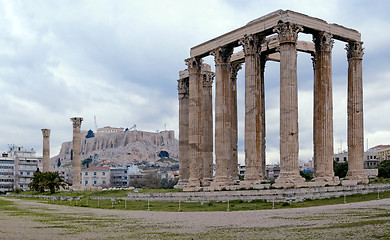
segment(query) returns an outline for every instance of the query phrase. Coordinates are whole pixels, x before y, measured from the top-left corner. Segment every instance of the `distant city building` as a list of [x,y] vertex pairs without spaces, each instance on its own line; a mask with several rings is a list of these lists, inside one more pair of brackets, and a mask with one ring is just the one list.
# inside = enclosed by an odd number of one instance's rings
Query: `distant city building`
[[84,169],[81,171],[82,177],[82,186],[85,187],[109,186],[110,184],[110,168],[108,167],[92,167]]
[[123,188],[128,186],[128,167],[126,166],[124,166],[119,168],[115,167],[111,167],[110,170],[110,186],[112,187]]
[[384,148],[377,151],[377,155],[379,159],[380,162],[386,160],[390,160],[390,145],[388,148]]
[[[388,149],[388,157],[390,157],[390,145],[378,145],[371,148],[364,152],[364,168],[367,169],[372,169],[377,168],[381,161],[380,157],[384,158],[386,154],[386,149]],[[344,162],[348,161],[348,153],[347,151],[343,151],[343,152],[335,154],[334,153],[333,159],[334,161],[339,162]]]
[[21,189],[25,191],[29,190],[28,184],[30,183],[32,178],[34,174],[38,168],[42,172],[42,159],[35,156],[36,152],[32,150],[30,151],[23,150],[23,147],[18,147],[11,145],[9,151],[2,154],[0,158],[0,191],[7,192],[12,191],[16,189]]

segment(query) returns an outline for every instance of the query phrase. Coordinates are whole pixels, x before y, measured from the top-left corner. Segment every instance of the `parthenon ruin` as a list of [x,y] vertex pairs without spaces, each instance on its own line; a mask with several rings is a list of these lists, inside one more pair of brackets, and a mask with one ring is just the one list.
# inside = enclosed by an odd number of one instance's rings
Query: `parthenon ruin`
[[[338,185],[341,181],[333,174],[333,113],[332,90],[332,65],[331,58],[334,39],[346,42],[348,65],[348,102],[347,106],[348,124],[348,178],[351,183],[369,183],[363,168],[364,137],[363,129],[362,59],[363,51],[361,36],[358,31],[335,24],[329,24],[323,20],[288,10],[278,10],[248,23],[244,26],[191,48],[190,57],[185,61],[188,68],[180,73],[178,83],[179,105],[179,145],[180,175],[177,187],[189,191],[235,189],[231,186],[250,188],[265,181],[265,117],[264,72],[266,61],[280,61],[280,174],[273,186],[282,188],[292,187]],[[312,55],[314,74],[314,86],[313,133],[315,182],[308,183],[300,176],[298,166],[298,100],[297,77],[297,51],[305,52]],[[246,172],[244,181],[239,182],[237,172],[237,94],[236,87],[237,73],[241,68],[242,63],[245,63],[245,160]],[[210,55],[214,56],[215,64],[215,74],[207,64],[202,63],[202,58]],[[215,136],[213,136],[213,120],[212,88],[215,76]],[[299,32],[313,35],[313,42],[298,41]],[[242,45],[243,51],[233,54],[233,49]],[[213,137],[215,138],[215,159],[213,159]],[[213,162],[215,162],[215,176],[213,176]]]

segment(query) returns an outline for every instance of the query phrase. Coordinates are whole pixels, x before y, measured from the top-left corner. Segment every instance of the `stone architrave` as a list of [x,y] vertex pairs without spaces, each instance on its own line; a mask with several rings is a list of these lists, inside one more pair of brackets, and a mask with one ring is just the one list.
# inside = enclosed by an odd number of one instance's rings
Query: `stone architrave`
[[265,169],[265,164],[263,167],[262,147],[263,132],[262,115],[263,107],[264,103],[261,97],[262,91],[261,56],[261,45],[264,38],[256,35],[248,35],[241,40],[240,42],[243,47],[245,58],[245,168],[246,166],[245,179],[246,182],[252,184],[260,183],[265,177],[263,174],[263,168]]
[[178,184],[174,187],[180,189],[185,187],[188,183],[189,175],[189,151],[188,153],[189,145],[188,146],[189,136],[189,77],[182,79],[178,79],[178,87],[179,109],[179,168],[179,179]]
[[217,189],[223,186],[234,184],[231,181],[231,166],[233,154],[232,139],[233,136],[231,111],[232,107],[232,93],[230,81],[230,58],[233,51],[233,47],[221,47],[214,50],[212,54],[215,58],[215,79],[216,83],[215,98],[215,145],[216,165],[215,176],[213,181],[210,186]]
[[187,191],[197,191],[200,189],[201,183],[200,181],[203,174],[203,160],[202,137],[203,134],[202,129],[202,92],[203,90],[201,78],[201,66],[202,62],[200,58],[190,58],[185,61],[188,67],[189,75],[189,142],[189,146],[188,153],[189,151],[190,173],[188,183],[184,190]]
[[369,182],[369,181],[364,171],[364,137],[363,114],[363,91],[362,68],[362,63],[364,51],[362,46],[363,42],[349,42],[346,46],[348,62],[348,101],[347,105],[348,125],[348,166],[347,179],[351,180],[355,180],[359,183],[365,184]]
[[238,174],[238,132],[237,99],[237,74],[238,72],[241,68],[241,63],[231,63],[230,66],[230,77],[232,93],[232,104],[231,102],[232,110],[231,109],[232,117],[232,152],[232,161],[230,165],[231,165],[230,181],[231,181],[237,184],[239,183]]
[[333,144],[333,113],[332,90],[332,60],[331,60],[333,44],[334,42],[330,33],[324,32],[319,32],[312,36],[315,44],[315,53],[313,61],[314,73],[314,86],[313,133],[315,181],[322,185],[336,185],[340,183],[338,177],[334,177],[333,164],[333,155],[334,151]]
[[52,130],[48,129],[41,129],[43,137],[43,159],[42,157],[43,164],[43,172],[49,172],[50,170],[50,131]]
[[213,178],[213,124],[212,101],[212,89],[214,74],[211,70],[209,65],[202,64],[202,109],[202,125],[203,123],[202,129],[203,133],[202,135],[203,163],[203,176],[201,177],[203,186],[209,186]]
[[299,149],[298,136],[298,99],[297,76],[297,52],[296,45],[298,33],[304,29],[300,26],[295,24],[279,22],[273,31],[278,33],[280,44],[279,50],[280,54],[280,173],[278,177],[275,181],[275,187],[300,187],[305,185],[305,180],[299,175],[298,156]]
[[81,130],[80,130],[83,119],[82,117],[74,117],[70,119],[72,121],[73,125],[73,150],[72,171],[72,188],[75,189],[80,189],[81,187],[81,143],[80,134]]

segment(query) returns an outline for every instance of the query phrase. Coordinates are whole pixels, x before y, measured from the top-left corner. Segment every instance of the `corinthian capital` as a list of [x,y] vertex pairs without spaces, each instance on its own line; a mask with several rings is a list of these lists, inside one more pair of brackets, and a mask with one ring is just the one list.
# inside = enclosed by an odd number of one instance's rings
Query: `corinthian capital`
[[347,59],[354,58],[362,59],[364,54],[364,48],[362,46],[363,42],[349,42],[346,46],[347,54]]
[[233,52],[233,48],[231,47],[220,47],[211,52],[211,55],[213,55],[215,59],[215,63],[216,65],[227,64],[230,62],[230,59]]
[[184,97],[188,94],[189,88],[189,81],[188,77],[186,78],[177,80],[178,82],[178,94],[180,95],[184,95]]
[[205,72],[204,71],[203,76],[202,83],[203,87],[212,87],[213,81],[213,79],[215,75],[213,72],[209,71]]
[[249,34],[251,35],[247,35],[239,41],[239,44],[243,46],[243,50],[246,57],[248,55],[259,54],[261,51],[261,44],[264,39],[264,37],[261,37],[257,35],[255,35]]
[[331,34],[327,32],[320,32],[314,35],[313,36],[313,41],[315,44],[315,48],[316,52],[324,51],[331,52],[333,47],[334,41],[332,38],[333,37],[332,34]]
[[201,68],[201,65],[203,61],[202,59],[196,57],[192,57],[185,60],[185,62],[188,68],[189,74],[192,74],[199,73]]
[[52,130],[48,129],[41,129],[43,137],[49,137],[50,135],[50,131]]
[[80,128],[81,126],[81,122],[82,124],[83,118],[81,117],[74,117],[69,119],[71,120],[73,124],[73,128]]
[[296,43],[298,37],[298,33],[303,30],[302,26],[299,26],[299,25],[287,22],[283,23],[284,22],[279,22],[277,26],[274,27],[273,32],[279,33],[278,34],[278,35],[280,43],[288,43],[288,42],[292,43]]

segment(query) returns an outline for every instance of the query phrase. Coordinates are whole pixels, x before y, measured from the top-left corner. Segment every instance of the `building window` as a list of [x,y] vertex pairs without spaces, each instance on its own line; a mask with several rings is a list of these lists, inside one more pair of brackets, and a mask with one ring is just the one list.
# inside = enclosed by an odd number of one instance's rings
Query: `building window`
[[86,179],[85,184],[86,187],[88,185],[88,181]]
[[23,172],[20,172],[20,175],[23,175]]
[[96,179],[93,183],[94,183],[95,186],[97,183]]
[[85,172],[86,177],[88,174],[88,172]]
[[95,171],[94,173],[95,177],[97,174]]
[[105,172],[102,172],[102,175],[105,176]]

